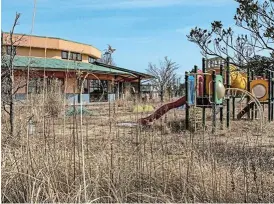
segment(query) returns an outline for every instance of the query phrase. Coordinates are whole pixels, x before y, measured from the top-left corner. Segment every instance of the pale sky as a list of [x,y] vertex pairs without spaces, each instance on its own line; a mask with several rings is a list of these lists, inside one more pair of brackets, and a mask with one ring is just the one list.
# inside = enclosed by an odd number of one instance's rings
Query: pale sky
[[[233,17],[235,13],[237,5],[233,0],[79,0],[75,1],[67,0],[36,0],[36,7],[35,20],[32,34],[53,37],[57,37],[89,44],[94,46],[101,50],[106,49],[108,43],[118,50],[113,54],[114,60],[117,66],[144,72],[150,62],[158,64],[166,55],[181,66],[177,74],[182,74],[186,71],[190,71],[195,64],[201,67],[201,55],[197,46],[187,40],[186,36],[192,28],[196,26],[205,28],[209,27],[211,22],[215,20],[222,20],[225,26],[233,26],[234,22]],[[16,12],[22,13],[20,23],[15,30],[18,33],[30,34],[32,23],[34,0],[2,0],[2,31],[10,31]]]

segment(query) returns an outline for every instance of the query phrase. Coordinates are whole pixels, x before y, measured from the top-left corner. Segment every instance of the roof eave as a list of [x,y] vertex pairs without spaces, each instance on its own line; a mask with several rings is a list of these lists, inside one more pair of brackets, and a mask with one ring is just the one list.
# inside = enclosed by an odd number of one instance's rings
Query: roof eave
[[141,77],[146,79],[153,78],[154,78],[154,77],[148,74],[143,73],[134,71],[119,67],[111,65],[109,65],[99,62],[96,61],[91,64],[93,64],[102,66],[118,70],[127,72],[131,73],[135,75],[137,75],[137,77],[141,76]]
[[[85,69],[80,69],[81,71],[100,74],[118,75],[124,75],[133,77],[135,76],[130,74],[124,73],[113,72],[93,70]],[[48,71],[58,71],[65,72],[63,71],[72,72],[76,72],[77,70],[62,68],[47,68],[46,66],[45,70]],[[14,66],[15,70],[23,70],[28,68],[26,67],[18,66]],[[30,67],[30,69],[34,69],[38,71],[44,71],[44,68],[36,67]]]

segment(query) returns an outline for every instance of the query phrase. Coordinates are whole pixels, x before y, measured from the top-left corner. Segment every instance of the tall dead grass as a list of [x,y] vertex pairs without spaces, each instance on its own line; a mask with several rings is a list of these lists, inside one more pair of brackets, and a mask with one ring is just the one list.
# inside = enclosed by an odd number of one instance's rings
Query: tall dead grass
[[[17,137],[12,140],[3,140],[3,138],[9,138],[6,123],[2,122],[2,202],[24,203],[37,202],[98,202],[202,202],[274,202],[274,187],[273,170],[274,164],[273,125],[266,125],[263,134],[255,133],[251,127],[256,126],[256,122],[245,121],[233,123],[230,131],[218,132],[214,135],[210,134],[211,130],[192,133],[184,130],[183,110],[172,110],[164,117],[155,123],[151,128],[136,127],[118,127],[118,123],[126,121],[137,121],[143,113],[133,114],[130,110],[130,104],[121,101],[117,104],[92,105],[87,108],[101,114],[94,116],[83,116],[82,125],[79,114],[69,117],[64,115],[65,111],[62,105],[57,105],[58,115],[49,113],[45,107],[41,107],[38,97],[33,98],[31,112],[27,112],[25,107],[17,106],[16,123]],[[35,130],[32,135],[26,136],[28,121],[32,115],[35,126]]]

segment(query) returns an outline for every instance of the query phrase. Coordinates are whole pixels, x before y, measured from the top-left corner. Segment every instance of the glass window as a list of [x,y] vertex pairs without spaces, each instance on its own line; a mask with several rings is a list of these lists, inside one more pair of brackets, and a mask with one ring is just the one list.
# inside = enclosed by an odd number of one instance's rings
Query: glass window
[[95,59],[89,56],[88,58],[88,62],[91,63],[92,63],[96,60]]
[[34,78],[30,79],[28,86],[28,90],[29,94],[38,94],[42,93],[43,85],[43,79],[37,78]]
[[[71,52],[68,54],[67,52],[67,57],[69,54],[69,60],[82,61],[82,54],[78,53]],[[65,59],[67,59],[66,57]]]
[[[53,77],[50,77],[45,79],[45,91],[48,92],[52,91],[57,92],[57,91],[62,93],[64,90],[64,79],[61,79]],[[41,94],[43,93],[44,83],[44,78],[31,78],[28,85],[28,90],[29,94]]]
[[69,55],[69,59],[71,60],[75,60],[76,58],[76,57],[75,53],[71,52]]
[[108,93],[108,81],[102,80],[101,81],[97,80],[90,80],[89,82],[90,100],[93,101],[99,101],[99,100],[103,101],[107,101]]
[[77,59],[78,61],[82,61],[82,55],[79,53],[77,53]]
[[53,77],[49,77],[48,79],[47,77],[47,90],[50,91],[56,91],[63,92],[64,86],[64,79],[57,78]]
[[72,56],[73,60],[77,60],[77,53],[73,53],[73,58]]
[[68,59],[68,52],[66,51],[62,51],[61,56],[62,59]]

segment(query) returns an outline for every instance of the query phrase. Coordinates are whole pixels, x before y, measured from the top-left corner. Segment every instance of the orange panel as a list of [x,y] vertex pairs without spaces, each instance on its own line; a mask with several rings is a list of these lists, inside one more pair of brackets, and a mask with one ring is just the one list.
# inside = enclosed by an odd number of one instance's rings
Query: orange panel
[[[91,45],[75,42],[63,39],[50,37],[29,35],[14,34],[13,36],[13,40],[16,41],[15,45],[21,47],[25,47],[29,48],[31,44],[32,49],[33,48],[46,48],[49,50],[63,50],[67,51],[76,52],[90,56],[92,56],[97,59],[97,58],[101,58],[101,51]],[[3,38],[3,44],[6,45],[10,45],[9,33],[4,33]]]
[[267,101],[268,99],[268,81],[262,79],[259,79],[251,81],[250,86],[251,91],[256,97],[260,102]]

